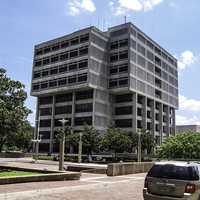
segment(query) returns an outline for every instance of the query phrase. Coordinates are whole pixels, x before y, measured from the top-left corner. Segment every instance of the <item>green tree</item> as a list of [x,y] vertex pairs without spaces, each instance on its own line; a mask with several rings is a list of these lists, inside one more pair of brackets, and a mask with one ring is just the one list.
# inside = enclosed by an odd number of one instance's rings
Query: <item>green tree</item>
[[178,134],[178,135],[167,138],[157,151],[157,155],[159,158],[176,159],[200,159],[200,135],[199,133],[187,132],[189,133]]
[[2,150],[3,146],[8,140],[10,138],[18,133],[22,127],[24,122],[26,121],[28,115],[31,111],[25,106],[25,101],[27,97],[27,93],[24,91],[25,87],[21,82],[13,80],[6,75],[6,70],[2,68],[0,68],[0,153]]
[[33,132],[34,130],[33,128],[28,121],[25,121],[18,132],[16,134],[13,139],[14,143],[12,144],[15,146],[20,150],[24,152],[29,152],[32,147]]
[[92,160],[92,152],[97,151],[99,147],[100,141],[100,137],[98,131],[93,127],[86,125],[85,125],[83,129],[82,141],[83,143],[83,148],[85,148],[90,160],[90,157]]
[[[148,155],[149,154],[152,153],[153,150],[155,146],[155,139],[153,135],[154,134],[152,134],[148,131],[144,129],[142,129],[141,132],[141,145],[142,151],[147,150]],[[138,133],[135,133],[131,135],[130,136],[132,143],[132,149],[135,148],[137,148],[138,144]]]
[[128,137],[128,133],[124,132],[120,129],[116,128],[109,128],[105,134],[102,139],[102,146],[104,150],[113,152],[115,160],[116,160],[116,153],[122,153],[129,150],[131,146],[131,140],[129,136]]

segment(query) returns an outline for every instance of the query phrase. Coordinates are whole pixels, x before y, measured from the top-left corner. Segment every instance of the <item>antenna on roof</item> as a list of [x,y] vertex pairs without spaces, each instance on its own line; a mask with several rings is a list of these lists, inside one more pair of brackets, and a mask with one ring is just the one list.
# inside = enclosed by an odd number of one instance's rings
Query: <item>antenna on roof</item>
[[103,32],[105,29],[105,18],[103,16]]
[[125,16],[124,16],[124,21],[125,25],[127,21],[127,17]]
[[98,25],[97,26],[99,30],[100,26],[99,28],[100,25],[100,20],[98,15]]

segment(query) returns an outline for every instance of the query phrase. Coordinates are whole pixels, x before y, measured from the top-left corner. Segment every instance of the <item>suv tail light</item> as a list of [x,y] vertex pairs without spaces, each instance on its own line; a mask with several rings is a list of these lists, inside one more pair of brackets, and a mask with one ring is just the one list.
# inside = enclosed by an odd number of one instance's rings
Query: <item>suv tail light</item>
[[196,187],[196,185],[194,184],[187,184],[185,187],[185,193],[195,193]]

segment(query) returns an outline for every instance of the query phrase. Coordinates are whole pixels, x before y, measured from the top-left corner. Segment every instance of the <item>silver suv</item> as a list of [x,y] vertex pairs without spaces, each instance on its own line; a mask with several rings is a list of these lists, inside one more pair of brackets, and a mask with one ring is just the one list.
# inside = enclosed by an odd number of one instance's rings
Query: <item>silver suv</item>
[[158,162],[151,168],[146,177],[144,186],[143,193],[144,200],[200,200],[200,164],[193,162]]

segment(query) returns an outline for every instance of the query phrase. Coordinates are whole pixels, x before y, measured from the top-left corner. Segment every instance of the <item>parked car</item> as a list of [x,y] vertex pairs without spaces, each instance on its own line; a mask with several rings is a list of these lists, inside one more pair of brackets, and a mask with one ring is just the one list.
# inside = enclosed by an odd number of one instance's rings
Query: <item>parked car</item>
[[158,162],[151,168],[146,177],[144,186],[143,193],[144,200],[200,200],[200,164],[193,162]]

